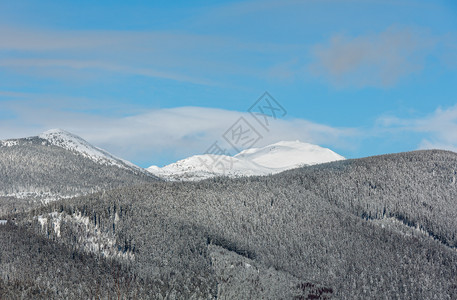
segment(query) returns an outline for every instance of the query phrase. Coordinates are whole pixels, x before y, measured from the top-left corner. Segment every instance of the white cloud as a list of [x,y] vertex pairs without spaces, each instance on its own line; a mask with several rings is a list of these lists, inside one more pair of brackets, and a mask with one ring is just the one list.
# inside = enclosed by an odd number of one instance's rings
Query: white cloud
[[0,120],[0,139],[37,135],[41,132],[53,128],[61,128],[79,135],[92,143],[128,160],[147,162],[151,164],[158,163],[153,159],[166,153],[174,159],[184,158],[190,155],[204,153],[211,144],[217,141],[234,155],[235,152],[222,136],[240,117],[244,117],[263,137],[254,147],[262,146],[283,140],[299,140],[312,143],[344,147],[347,140],[359,134],[355,129],[336,128],[300,119],[280,119],[272,121],[268,132],[261,127],[248,113],[220,109],[196,107],[182,107],[167,109],[157,109],[125,117],[105,117],[53,109],[48,106],[44,108],[36,107],[32,104],[28,109],[23,105],[18,107],[11,103],[8,109],[18,115],[18,119],[6,119]]
[[423,139],[420,145],[420,148],[425,149],[429,149],[433,148],[438,149],[444,149],[456,151],[457,147],[457,106],[446,109],[438,108],[431,116],[415,121],[415,130],[426,133],[430,136]]
[[418,146],[418,149],[440,149],[449,150],[457,152],[457,105],[446,109],[440,108],[436,109],[433,113],[427,116],[419,118],[404,119],[395,117],[384,117],[379,119],[379,124],[392,133],[401,132],[419,133],[421,137],[422,137]]

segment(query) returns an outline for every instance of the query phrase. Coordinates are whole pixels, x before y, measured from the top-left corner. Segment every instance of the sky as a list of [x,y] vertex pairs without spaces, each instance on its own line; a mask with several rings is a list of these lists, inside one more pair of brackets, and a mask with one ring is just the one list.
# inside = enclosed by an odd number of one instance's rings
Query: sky
[[[34,136],[52,128],[60,128],[78,135],[95,145],[143,167],[168,164],[192,155],[211,152],[215,143],[229,155],[248,147],[260,147],[284,140],[298,140],[327,147],[348,158],[352,158],[422,149],[443,149],[457,151],[457,1],[381,0],[183,1],[69,1],[20,1],[0,1],[0,139]],[[256,134],[254,138],[235,136],[236,132]]]

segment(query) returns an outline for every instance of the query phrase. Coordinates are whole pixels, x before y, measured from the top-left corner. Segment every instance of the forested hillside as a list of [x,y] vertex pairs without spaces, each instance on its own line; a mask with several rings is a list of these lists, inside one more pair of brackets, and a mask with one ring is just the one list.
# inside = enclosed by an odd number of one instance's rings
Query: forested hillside
[[335,205],[360,217],[369,220],[392,218],[423,231],[448,246],[456,248],[457,244],[457,154],[453,152],[433,150],[435,151],[420,151],[388,155],[345,161],[299,169],[283,173],[281,177],[288,181],[297,181],[308,190]]
[[73,197],[77,195],[83,195],[112,188],[142,184],[158,179],[147,172],[135,169],[122,168],[112,165],[99,164],[77,152],[72,151],[50,144],[47,140],[36,137],[14,140],[2,141],[0,148],[0,213],[25,209],[35,205],[63,198]]
[[[218,178],[192,183],[158,182],[106,191],[72,199],[63,199],[27,213],[9,216],[16,225],[9,229],[5,225],[2,231],[18,230],[34,236],[27,247],[34,247],[34,239],[60,246],[73,253],[60,261],[68,268],[81,264],[77,257],[85,256],[117,264],[125,272],[124,282],[131,282],[127,289],[106,288],[100,295],[107,299],[112,289],[120,291],[120,297],[133,298],[133,292],[153,298],[182,299],[347,299],[457,299],[457,261],[455,216],[457,212],[455,174],[457,167],[457,154],[443,151],[421,151],[416,152],[337,162],[293,170],[273,176],[234,179]],[[14,249],[2,247],[3,255],[10,257],[7,264],[1,263],[3,285],[10,289],[15,289],[15,282],[33,286],[36,293],[62,292],[60,286],[50,278],[68,275],[47,268],[35,270],[42,280],[23,281],[21,273],[10,271],[23,268],[22,261],[11,259]],[[65,285],[76,299],[81,288],[76,281]],[[115,268],[95,276],[108,280]],[[39,259],[53,248],[37,249]],[[23,240],[16,240],[10,247],[22,247]]]

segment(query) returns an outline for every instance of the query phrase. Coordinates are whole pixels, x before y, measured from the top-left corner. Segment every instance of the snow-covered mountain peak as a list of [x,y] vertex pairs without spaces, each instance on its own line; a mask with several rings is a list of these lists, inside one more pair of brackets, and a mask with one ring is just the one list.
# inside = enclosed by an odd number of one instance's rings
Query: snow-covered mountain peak
[[298,141],[283,141],[260,148],[253,148],[245,150],[234,156],[237,158],[247,159],[265,167],[271,168],[288,169],[300,166],[301,165],[311,165],[344,159],[345,158],[329,149],[312,144],[302,142]]
[[51,129],[39,135],[39,137],[48,141],[52,145],[63,148],[67,150],[75,152],[94,161],[94,162],[106,165],[111,165],[127,169],[133,169],[136,171],[143,171],[143,169],[129,162],[115,156],[104,150],[92,145],[80,137],[67,131],[60,129]]
[[64,148],[68,150],[79,150],[95,148],[83,139],[82,138],[67,131],[60,129],[51,129],[40,134],[39,137],[46,140],[53,145],[58,146]]
[[253,148],[245,150],[234,156],[214,155],[209,154],[192,156],[161,168],[156,166],[152,166],[146,170],[157,176],[170,180],[199,180],[222,175],[231,177],[261,175],[265,175],[272,174],[306,165],[310,165],[345,159],[342,156],[326,148],[311,144],[298,141],[282,141],[277,143],[260,148]]

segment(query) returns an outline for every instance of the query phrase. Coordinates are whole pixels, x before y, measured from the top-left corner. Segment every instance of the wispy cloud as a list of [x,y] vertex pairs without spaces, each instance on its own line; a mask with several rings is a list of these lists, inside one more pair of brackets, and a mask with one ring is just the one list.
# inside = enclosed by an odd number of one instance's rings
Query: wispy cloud
[[[203,85],[217,85],[217,78],[236,75],[258,76],[263,68],[254,62],[248,62],[243,58],[245,53],[265,55],[287,51],[288,46],[240,41],[232,37],[227,37],[168,31],[98,31],[94,30],[84,31],[45,30],[23,29],[0,26],[0,52],[1,56],[0,65],[4,70],[42,76],[59,77],[67,70],[69,74],[77,72],[86,74],[95,69],[109,73],[117,73],[160,78]],[[59,73],[52,69],[60,68]]]
[[440,108],[436,109],[433,113],[424,117],[416,118],[401,118],[390,116],[388,117],[384,116],[378,120],[378,124],[393,134],[401,132],[419,133],[422,137],[418,146],[416,147],[419,149],[444,149],[457,152],[457,105],[446,109]]
[[16,59],[0,60],[0,67],[6,67],[13,68],[17,71],[31,73],[34,68],[44,69],[48,69],[48,71],[41,70],[40,74],[52,76],[52,75],[61,76],[63,72],[52,72],[52,69],[58,68],[62,69],[63,68],[79,71],[85,71],[100,70],[131,75],[139,75],[147,77],[151,77],[167,79],[184,82],[206,85],[213,85],[214,83],[209,80],[185,75],[178,72],[163,71],[156,69],[145,67],[134,67],[126,65],[120,65],[114,62],[109,62],[93,60],[73,59],[47,59],[35,58],[33,59]]
[[[118,73],[168,79],[199,84],[212,84],[210,80],[200,77],[202,74],[197,72],[196,63],[205,58],[195,54],[186,56],[182,53],[196,47],[210,47],[214,48],[223,47],[217,38],[164,32],[134,32],[112,31],[79,31],[31,30],[3,27],[0,31],[0,49],[3,53],[0,65],[5,70],[35,75],[55,77],[62,76],[66,69],[68,73],[74,72],[89,73],[93,70],[98,70],[110,73]],[[179,42],[187,43],[185,50]],[[55,72],[54,68],[60,68],[59,72]],[[37,68],[41,72],[36,72]]]
[[10,91],[0,90],[0,97],[10,97],[8,98],[25,97],[31,95],[26,93],[20,92]]
[[370,34],[354,37],[339,34],[332,37],[326,43],[315,45],[312,50],[314,61],[310,66],[310,71],[314,74],[323,78],[338,86],[348,86],[363,87],[367,86],[378,87],[388,87],[394,85],[400,80],[414,73],[420,72],[424,67],[426,58],[437,43],[437,39],[433,37],[426,31],[415,29],[400,29],[391,27],[380,33]]

